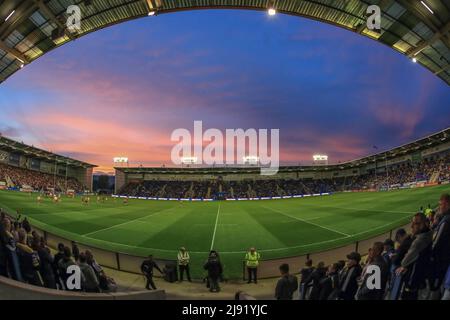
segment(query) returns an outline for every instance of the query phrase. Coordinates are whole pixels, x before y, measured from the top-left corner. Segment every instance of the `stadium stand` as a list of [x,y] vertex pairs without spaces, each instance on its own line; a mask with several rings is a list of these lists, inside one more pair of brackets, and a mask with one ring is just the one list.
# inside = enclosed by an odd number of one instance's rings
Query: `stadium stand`
[[181,180],[174,181],[150,180],[139,182],[131,182],[127,184],[119,191],[120,195],[143,197],[176,198],[211,198],[220,193],[225,193],[227,198],[243,198],[278,197],[343,191],[360,190],[378,190],[401,187],[409,183],[415,183],[423,181],[427,183],[437,183],[448,180],[450,176],[450,153],[442,153],[418,162],[407,161],[387,168],[387,173],[376,174],[372,173],[348,178],[310,179],[284,179],[258,180],[248,179],[237,181],[224,181],[220,179],[207,181]]
[[95,166],[87,163],[66,157],[16,141],[10,139],[5,137],[0,134],[0,189],[12,189],[25,191],[56,192],[58,193],[70,191],[76,193],[92,189],[92,173]]

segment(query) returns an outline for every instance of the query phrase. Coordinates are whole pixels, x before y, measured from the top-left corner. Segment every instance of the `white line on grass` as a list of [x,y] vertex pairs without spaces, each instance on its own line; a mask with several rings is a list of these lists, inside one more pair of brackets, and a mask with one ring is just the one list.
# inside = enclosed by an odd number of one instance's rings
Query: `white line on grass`
[[322,226],[294,216],[292,216],[283,212],[279,210],[264,206],[263,207],[272,211],[277,212],[281,214],[291,218],[308,224],[336,233],[343,235],[347,237],[351,237],[351,235],[344,233],[334,229]]
[[84,234],[80,235],[83,237],[87,237],[94,234],[104,231],[108,230],[121,226],[134,222],[142,220],[144,223],[145,220],[143,220],[149,217],[153,217],[161,213],[172,210],[172,209],[177,208],[174,206],[169,208],[168,208],[145,216],[136,218],[122,223],[116,224],[112,226],[105,228],[97,230]]
[[220,203],[219,203],[217,212],[216,217],[215,225],[212,239],[211,244],[210,250],[213,250],[215,239],[216,232],[217,228],[219,215],[220,211]]
[[354,208],[350,208],[334,206],[320,205],[308,203],[309,204],[302,204],[308,206],[323,208],[340,209],[351,211],[364,211],[368,212],[385,213],[391,213],[408,214],[412,214],[415,212],[403,211],[394,211],[380,210],[370,209]]

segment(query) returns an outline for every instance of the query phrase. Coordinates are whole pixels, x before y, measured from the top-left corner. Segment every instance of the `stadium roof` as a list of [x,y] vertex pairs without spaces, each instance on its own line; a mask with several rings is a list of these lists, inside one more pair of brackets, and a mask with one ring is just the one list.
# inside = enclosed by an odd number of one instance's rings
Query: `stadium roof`
[[33,158],[51,162],[53,163],[56,162],[60,164],[66,164],[74,167],[93,168],[97,166],[84,162],[80,161],[67,157],[55,154],[51,152],[40,149],[33,146],[30,146],[20,142],[15,141],[5,137],[0,134],[0,150],[4,150],[25,155]]
[[[358,159],[342,163],[326,165],[304,166],[284,166],[280,167],[279,172],[315,171],[342,170],[356,168],[367,165],[377,163],[382,163],[405,155],[417,153],[440,145],[445,143],[450,142],[450,127],[439,132],[420,139],[407,144]],[[260,168],[256,166],[250,167],[243,167],[232,166],[228,167],[193,167],[189,168],[169,167],[116,167],[115,170],[130,174],[154,173],[181,174],[209,174],[232,173],[260,173]]]
[[[267,10],[270,6],[283,13],[306,17],[335,25],[371,38],[390,47],[414,59],[450,85],[450,5],[448,0],[427,0],[421,1],[395,0],[7,0],[0,2],[0,82],[6,79],[21,68],[56,47],[89,33],[117,23],[140,17],[148,16],[151,11],[154,15],[184,10],[217,8]],[[367,7],[372,4],[378,4],[382,11],[382,29],[379,33],[368,29],[366,22]],[[66,29],[67,7],[74,4],[81,8],[81,29],[71,32]]]

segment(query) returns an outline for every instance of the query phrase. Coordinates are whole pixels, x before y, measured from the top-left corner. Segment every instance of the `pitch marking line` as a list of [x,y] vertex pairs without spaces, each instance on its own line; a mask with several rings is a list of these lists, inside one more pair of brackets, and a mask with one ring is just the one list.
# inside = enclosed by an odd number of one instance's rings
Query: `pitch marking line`
[[215,225],[212,239],[211,244],[210,250],[213,250],[215,239],[216,232],[217,228],[219,215],[220,211],[220,203],[219,203],[217,212],[216,217]]
[[97,233],[115,228],[121,226],[134,222],[142,220],[142,222],[145,222],[146,221],[142,219],[145,219],[149,217],[153,217],[161,213],[163,213],[171,210],[177,207],[174,207],[176,206],[169,208],[141,217],[127,221],[122,223],[116,224],[112,226],[98,230],[84,234],[80,235],[83,237],[85,237],[89,238],[89,236]]
[[272,211],[277,212],[281,214],[296,220],[312,225],[329,231],[343,235],[347,237],[351,237],[351,235],[335,230],[331,228],[325,227],[303,219],[293,216],[290,215],[276,209],[271,208],[269,207],[263,206],[263,207]]
[[368,212],[385,213],[389,213],[408,214],[412,214],[415,212],[403,211],[390,211],[384,210],[366,209],[350,208],[334,206],[330,206],[313,204],[304,204],[307,206],[318,207],[322,208],[341,209],[351,211],[364,211]]

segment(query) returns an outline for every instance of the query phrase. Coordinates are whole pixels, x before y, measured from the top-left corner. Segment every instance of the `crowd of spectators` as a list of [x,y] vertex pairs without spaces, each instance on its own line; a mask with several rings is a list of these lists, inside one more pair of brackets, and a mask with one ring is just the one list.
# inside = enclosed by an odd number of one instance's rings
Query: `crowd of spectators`
[[30,187],[34,190],[41,191],[46,191],[54,188],[56,192],[62,192],[66,190],[73,190],[76,192],[81,192],[83,188],[79,181],[73,178],[50,174],[24,168],[12,166],[0,163],[0,181],[7,183],[11,182],[13,187],[20,187],[18,188]]
[[412,217],[410,234],[403,229],[396,230],[395,241],[387,239],[383,242],[375,242],[364,258],[357,252],[347,254],[347,261],[341,260],[327,266],[321,261],[314,268],[312,260],[307,260],[304,267],[300,271],[300,280],[298,286],[296,276],[289,274],[289,267],[284,264],[280,267],[281,278],[278,283],[275,292],[275,298],[280,299],[292,299],[295,292],[299,289],[299,298],[303,300],[414,300],[450,300],[450,194],[443,194],[440,199],[438,212],[429,209],[417,213]]
[[[72,248],[60,243],[54,255],[49,248],[44,237],[33,231],[27,219],[21,219],[20,214],[16,219],[12,219],[0,210],[1,217],[0,230],[0,275],[33,285],[52,289],[91,292],[112,292],[116,290],[117,286],[112,278],[108,277],[101,266],[97,263],[91,251],[80,252],[76,243],[72,242]],[[79,267],[81,272],[81,284],[79,288],[70,286],[68,280],[72,273],[68,268],[75,265]]]
[[274,179],[256,180],[226,181],[220,179],[205,181],[195,181],[179,180],[175,181],[153,180],[140,183],[134,182],[128,184],[119,191],[121,195],[146,197],[173,198],[213,198],[218,194],[224,194],[226,198],[243,198],[274,197],[321,193],[342,191],[387,188],[391,186],[397,186],[412,182],[423,181],[429,181],[435,172],[439,172],[438,181],[450,180],[450,154],[443,157],[426,159],[418,163],[406,162],[390,167],[386,170],[379,164],[380,172],[370,172],[362,175],[351,177],[342,177],[330,179]]

